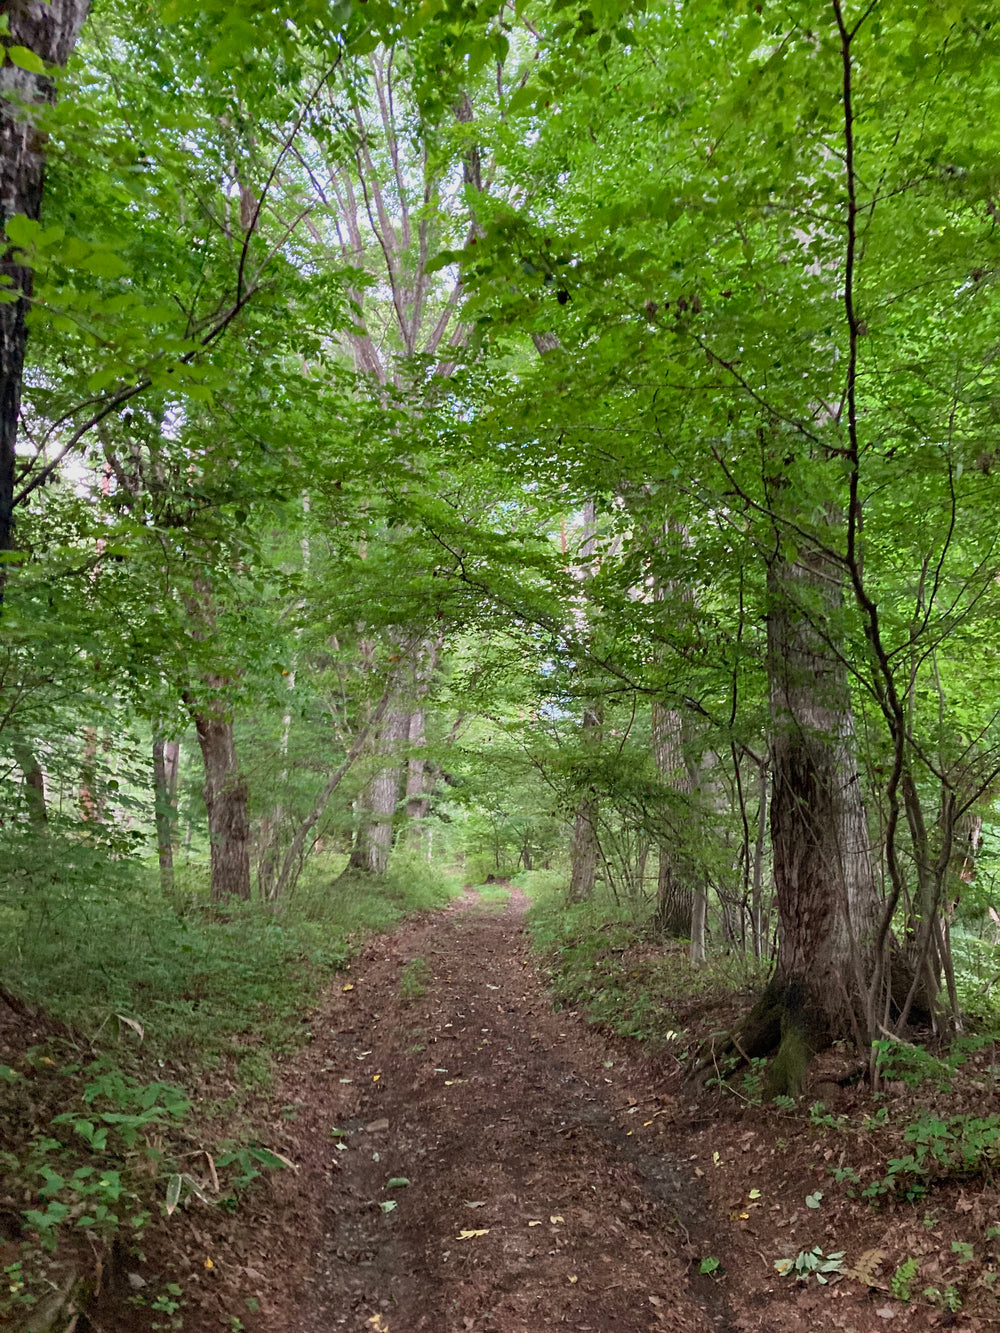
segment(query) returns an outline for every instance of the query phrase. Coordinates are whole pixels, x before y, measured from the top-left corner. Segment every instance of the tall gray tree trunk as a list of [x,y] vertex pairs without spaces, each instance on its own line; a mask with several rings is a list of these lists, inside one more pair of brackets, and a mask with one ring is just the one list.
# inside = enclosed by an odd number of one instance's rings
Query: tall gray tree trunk
[[[36,220],[40,217],[44,184],[44,139],[36,130],[37,113],[54,102],[56,92],[51,78],[22,69],[7,58],[0,69],[0,220],[5,225],[14,214]],[[0,303],[0,552],[11,549],[13,542],[15,455],[27,334],[26,318],[33,287],[33,271],[23,264],[17,247],[6,246],[0,255],[0,286],[22,293],[17,301]],[[48,64],[63,66],[74,48],[89,7],[89,0],[19,0],[0,6],[0,11],[9,21],[9,33],[0,39],[4,48],[26,46]],[[0,563],[0,599],[3,594],[5,566]]]
[[174,872],[173,855],[177,837],[177,788],[179,761],[179,743],[156,735],[153,740],[152,748],[156,833],[161,886],[165,894],[172,894],[174,887]]
[[430,768],[423,753],[426,747],[425,712],[423,708],[417,708],[410,716],[408,733],[409,755],[407,762],[405,794],[406,833],[407,845],[414,850],[420,850],[423,830],[422,824],[430,807]]
[[375,774],[368,785],[362,819],[347,868],[380,877],[386,873],[393,841],[403,773],[403,753],[409,738],[411,713],[397,696],[396,704],[387,711],[379,731],[377,746],[379,756],[385,761]]
[[[669,938],[692,938],[694,896],[691,883],[686,875],[674,841],[669,834],[659,839],[657,892],[655,921],[658,931]],[[680,794],[689,795],[692,789],[683,746],[683,728],[680,714],[654,700],[651,711],[651,720],[654,757],[658,775],[667,787]]]
[[192,710],[205,770],[204,798],[207,812],[210,844],[211,900],[219,903],[231,897],[249,900],[251,895],[250,868],[250,824],[248,814],[248,784],[238,762],[232,718],[218,700]]
[[[579,799],[575,815],[570,851],[571,873],[568,893],[571,902],[580,902],[592,897],[600,854],[598,831],[598,799],[593,789]],[[581,577],[585,585],[596,574],[596,504],[592,499],[587,501],[584,508],[582,537],[579,554],[582,565]],[[581,732],[581,746],[585,756],[600,745],[603,726],[603,716],[599,703],[591,698],[584,701]],[[533,335],[536,346],[542,356],[559,345],[556,338],[550,346],[543,341],[551,335]]]

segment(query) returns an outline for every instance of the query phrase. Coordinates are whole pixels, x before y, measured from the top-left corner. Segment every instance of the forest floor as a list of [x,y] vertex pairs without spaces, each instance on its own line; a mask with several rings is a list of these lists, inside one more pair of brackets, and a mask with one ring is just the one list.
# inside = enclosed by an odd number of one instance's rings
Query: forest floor
[[[825,1183],[843,1138],[765,1106],[746,1106],[716,1089],[690,1090],[670,1055],[650,1058],[636,1042],[609,1036],[574,1011],[555,1012],[525,925],[526,901],[515,889],[507,902],[487,902],[472,893],[369,944],[311,1020],[311,1042],[286,1066],[270,1109],[269,1144],[295,1162],[295,1170],[275,1172],[233,1219],[195,1205],[177,1216],[169,1257],[184,1293],[185,1333],[243,1329],[260,1333],[533,1333],[562,1328],[588,1333],[723,1333],[1000,1328],[990,1284],[935,1306],[915,1294],[931,1281],[942,1294],[968,1255],[984,1261],[982,1239],[998,1194],[950,1182],[933,1203],[876,1210]],[[825,1285],[778,1275],[773,1263],[813,1247],[846,1254],[852,1272]],[[98,1333],[138,1328],[107,1313]],[[146,1276],[169,1256],[148,1253]],[[919,1278],[898,1265],[909,1254]]]

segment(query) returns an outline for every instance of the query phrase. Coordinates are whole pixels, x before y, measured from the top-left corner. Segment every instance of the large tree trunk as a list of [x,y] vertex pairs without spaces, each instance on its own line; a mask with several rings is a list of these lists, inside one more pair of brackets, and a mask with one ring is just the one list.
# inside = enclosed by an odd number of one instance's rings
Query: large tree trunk
[[[36,131],[34,111],[54,102],[55,92],[51,78],[24,70],[8,59],[0,68],[0,220],[5,225],[14,214],[36,220],[40,217],[44,180],[43,137]],[[17,301],[0,303],[0,552],[12,549],[16,444],[27,333],[25,316],[29,308],[33,282],[32,270],[19,262],[20,252],[14,247],[5,247],[0,258],[0,286],[22,293]],[[21,0],[1,6],[3,14],[9,21],[9,34],[1,38],[3,47],[26,46],[48,64],[64,65],[73,49],[89,7],[89,0]],[[5,566],[0,563],[0,595],[2,599]]]
[[[655,922],[658,932],[668,937],[678,939],[691,938],[692,933],[694,898],[691,885],[686,879],[675,846],[669,836],[660,837],[658,849],[658,874]],[[679,713],[666,707],[654,700],[652,707],[652,733],[654,756],[658,774],[665,784],[678,793],[690,794],[691,785],[683,748],[682,720]]]
[[771,751],[772,777],[771,824],[775,889],[779,920],[779,948],[774,976],[744,1030],[742,1046],[750,1057],[779,1048],[769,1079],[772,1092],[798,1092],[810,1056],[839,1038],[867,1038],[865,989],[873,973],[873,951],[878,903],[854,744],[854,724],[846,671],[830,642],[836,642],[835,616],[839,605],[839,573],[819,554],[804,553],[793,563],[778,561],[769,572],[768,657],[772,732]]
[[177,786],[179,759],[179,742],[166,740],[158,735],[153,738],[152,750],[156,833],[161,886],[165,894],[171,894],[174,888],[174,871],[173,858],[177,826]]
[[211,866],[211,900],[219,903],[231,897],[249,900],[251,895],[250,874],[250,824],[248,814],[248,784],[238,765],[233,723],[218,703],[192,710],[205,768],[204,798],[208,817]]
[[409,753],[407,768],[405,792],[406,834],[407,845],[413,850],[420,850],[423,830],[422,823],[430,809],[431,770],[422,752],[426,748],[425,713],[423,708],[418,708],[410,715],[408,731]]
[[378,751],[387,761],[375,774],[367,788],[362,820],[346,871],[361,871],[379,878],[386,873],[394,836],[396,812],[402,781],[402,752],[409,739],[411,713],[398,704],[387,712],[379,732]]

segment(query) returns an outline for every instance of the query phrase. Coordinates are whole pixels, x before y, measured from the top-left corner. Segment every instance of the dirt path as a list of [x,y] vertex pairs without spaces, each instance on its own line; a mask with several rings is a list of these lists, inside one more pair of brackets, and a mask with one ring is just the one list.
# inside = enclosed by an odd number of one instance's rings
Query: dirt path
[[[270,1110],[258,1118],[267,1146],[286,1154],[297,1170],[268,1173],[234,1214],[191,1207],[169,1253],[147,1264],[149,1281],[182,1267],[184,1329],[205,1333],[226,1328],[265,1333],[539,1333],[553,1328],[595,1333],[896,1333],[943,1328],[973,1332],[998,1326],[995,1320],[892,1299],[890,1275],[908,1253],[920,1253],[927,1273],[955,1271],[947,1216],[971,1217],[979,1206],[959,1185],[934,1201],[942,1221],[864,1206],[829,1187],[829,1164],[843,1160],[844,1140],[827,1138],[799,1117],[686,1088],[666,1056],[660,1065],[634,1043],[607,1038],[573,1012],[556,1013],[532,956],[521,894],[503,907],[469,894],[446,910],[372,941],[311,1021],[311,1039],[287,1070]],[[825,1253],[847,1250],[873,1279],[818,1282],[778,1277],[774,1263],[820,1244]],[[136,1333],[128,1320],[99,1325],[99,1333]],[[822,1209],[806,1198],[819,1188]]]
[[516,893],[503,911],[466,897],[449,911],[376,943],[356,965],[283,1092],[302,1156],[298,1195],[286,1204],[296,1214],[300,1247],[305,1217],[313,1216],[313,1253],[274,1255],[295,1276],[293,1304],[267,1302],[266,1327],[276,1333],[328,1333],[338,1328],[396,1333],[539,1333],[549,1327],[621,1333],[663,1329],[697,1333],[735,1329],[720,1283],[698,1272],[700,1259],[717,1254],[693,1177],[645,1142],[661,1103],[628,1064],[576,1015],[554,1014],[529,953],[522,898]]

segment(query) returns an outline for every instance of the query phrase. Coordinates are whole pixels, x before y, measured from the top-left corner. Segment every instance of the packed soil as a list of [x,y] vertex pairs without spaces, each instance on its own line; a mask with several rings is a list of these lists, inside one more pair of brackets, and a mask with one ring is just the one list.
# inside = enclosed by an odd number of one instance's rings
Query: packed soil
[[[241,1328],[264,1333],[539,1333],[550,1328],[595,1333],[724,1333],[1000,1328],[975,1302],[958,1312],[893,1299],[889,1280],[899,1256],[918,1244],[926,1268],[939,1250],[938,1277],[956,1259],[939,1216],[895,1244],[901,1217],[829,1196],[820,1209],[803,1201],[819,1186],[834,1150],[820,1132],[798,1132],[773,1109],[689,1089],[672,1057],[650,1058],[634,1043],[611,1037],[574,1012],[554,1011],[525,929],[525,900],[515,889],[508,904],[485,903],[471,892],[448,909],[372,942],[311,1021],[311,1040],[286,1071],[270,1115],[268,1146],[288,1156],[295,1169],[273,1173],[236,1217],[223,1224],[196,1206],[174,1234],[189,1333]],[[862,1262],[862,1274],[819,1283],[778,1276],[773,1262],[816,1245]],[[946,1212],[966,1222],[981,1202],[957,1188],[947,1197]],[[100,1333],[121,1325],[108,1314]]]

